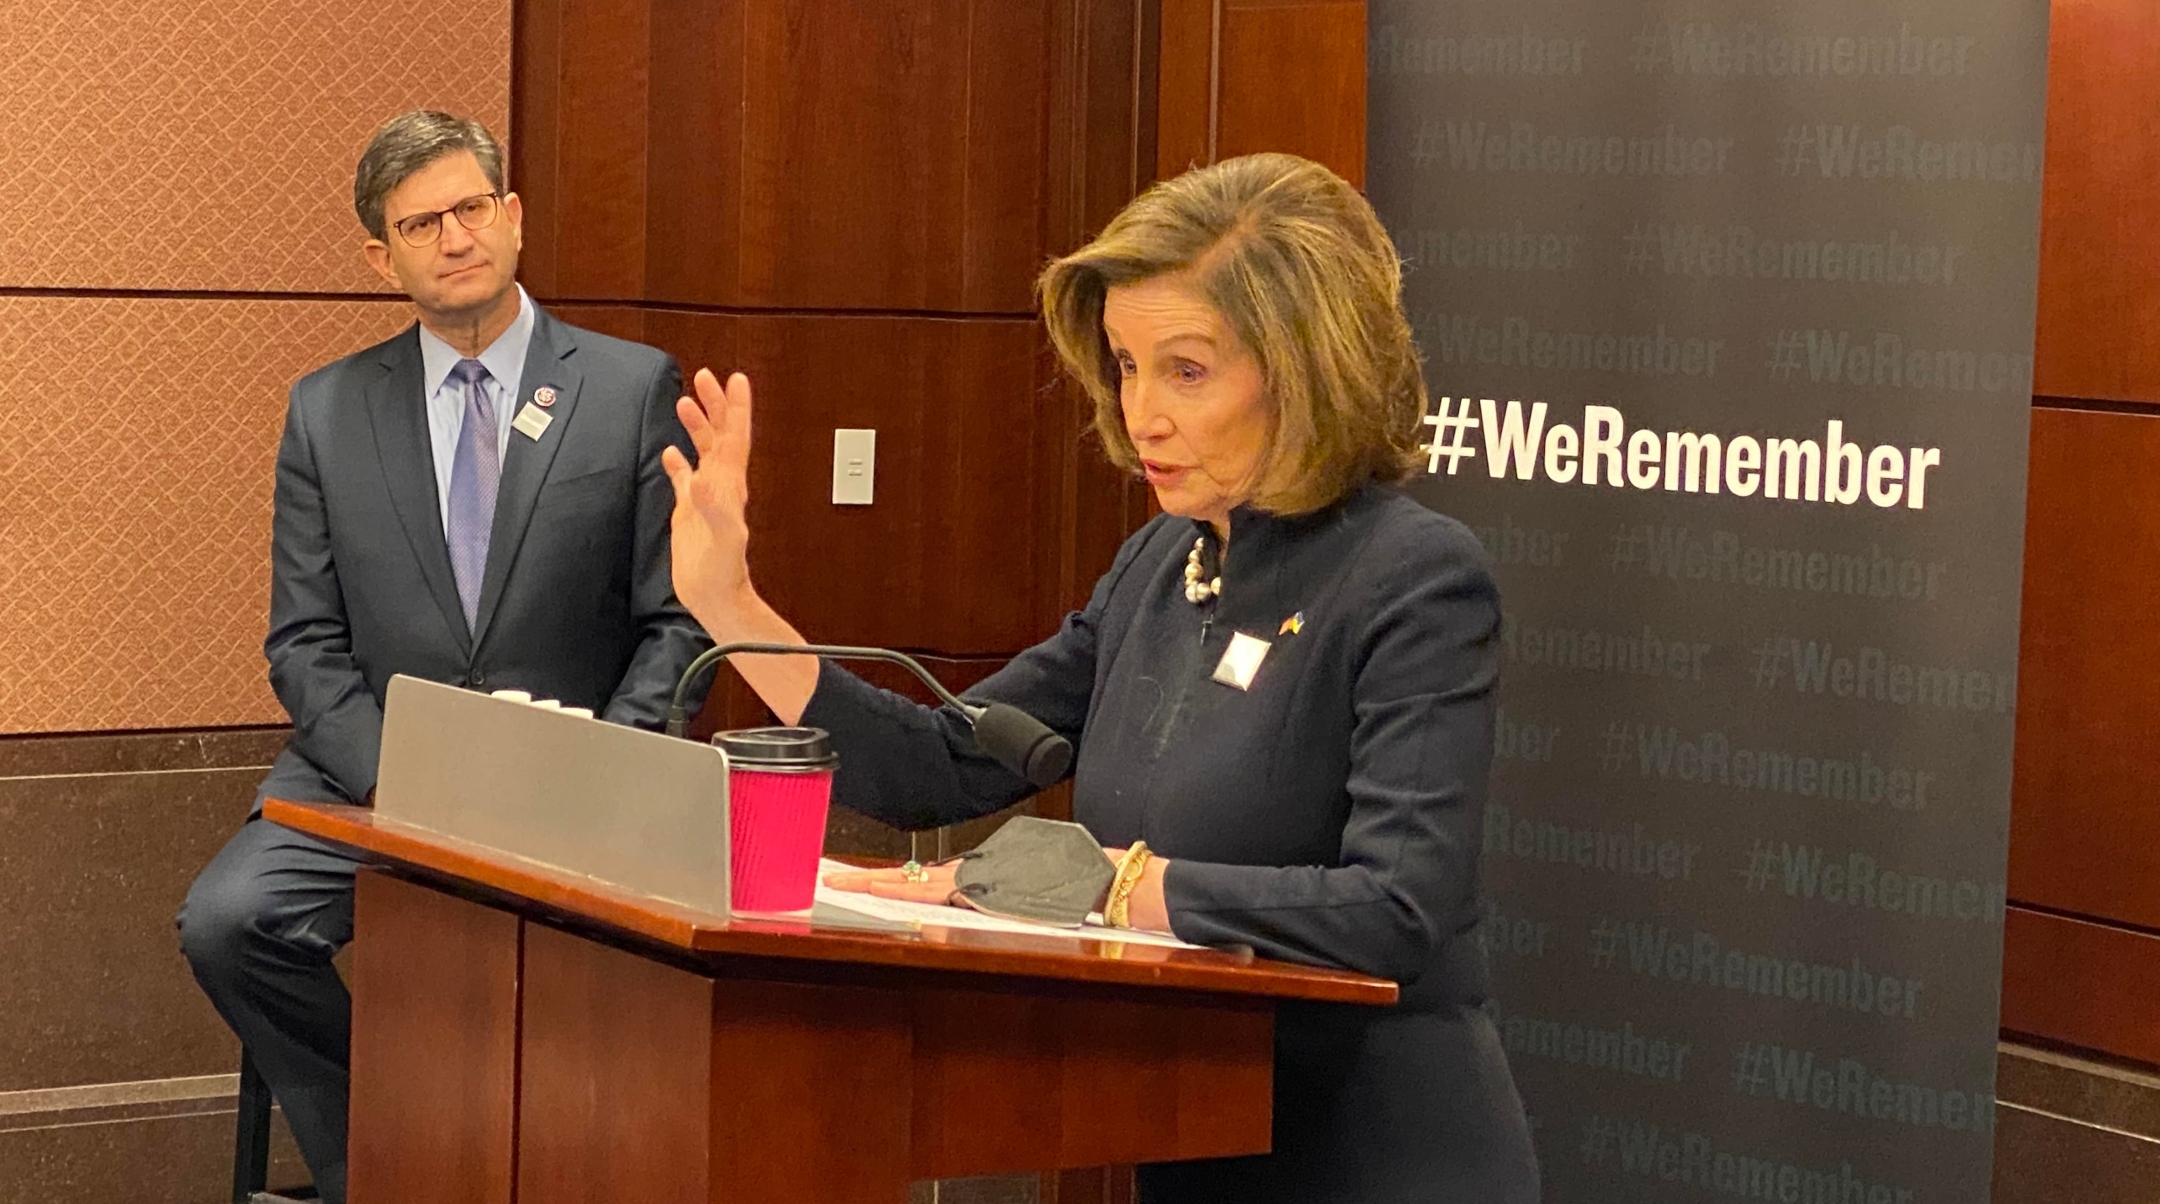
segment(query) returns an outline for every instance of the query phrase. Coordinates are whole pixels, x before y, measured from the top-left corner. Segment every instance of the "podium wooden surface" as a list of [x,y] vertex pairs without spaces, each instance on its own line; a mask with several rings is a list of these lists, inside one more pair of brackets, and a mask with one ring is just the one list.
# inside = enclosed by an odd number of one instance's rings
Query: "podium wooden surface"
[[749,1201],[899,1204],[911,1180],[1068,1169],[1264,1152],[1270,1143],[1274,1008],[1287,1000],[1387,1006],[1397,997],[1394,983],[1204,950],[957,929],[879,932],[699,912],[379,816],[364,808],[268,801],[265,818],[351,848],[373,863],[357,880],[349,1186],[351,1204]]

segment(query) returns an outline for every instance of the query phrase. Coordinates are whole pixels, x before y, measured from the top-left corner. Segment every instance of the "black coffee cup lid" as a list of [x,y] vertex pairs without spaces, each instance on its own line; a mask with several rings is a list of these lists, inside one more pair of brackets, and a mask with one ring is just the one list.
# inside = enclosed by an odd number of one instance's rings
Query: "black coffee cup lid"
[[763,771],[804,772],[830,769],[836,766],[838,758],[831,750],[829,735],[825,730],[811,727],[766,727],[717,732],[711,742],[722,749],[733,763]]

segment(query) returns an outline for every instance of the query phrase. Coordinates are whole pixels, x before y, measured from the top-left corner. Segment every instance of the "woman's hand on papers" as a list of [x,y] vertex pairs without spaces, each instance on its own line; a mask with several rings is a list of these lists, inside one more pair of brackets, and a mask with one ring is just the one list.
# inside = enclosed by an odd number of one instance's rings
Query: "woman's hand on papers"
[[869,894],[878,897],[932,904],[947,904],[956,889],[955,880],[958,860],[944,864],[924,866],[920,870],[923,881],[909,881],[906,871],[901,867],[828,873],[823,878],[823,885],[836,890]]
[[[955,876],[959,863],[957,859],[946,863],[919,867],[920,881],[911,881],[904,867],[833,872],[822,876],[823,885],[832,889],[918,903],[950,905],[956,890]],[[1128,900],[1128,921],[1134,929],[1166,934],[1171,932],[1163,881],[1167,859],[1152,856],[1143,868],[1141,879]],[[1114,863],[1123,856],[1125,849],[1105,848],[1105,856]]]

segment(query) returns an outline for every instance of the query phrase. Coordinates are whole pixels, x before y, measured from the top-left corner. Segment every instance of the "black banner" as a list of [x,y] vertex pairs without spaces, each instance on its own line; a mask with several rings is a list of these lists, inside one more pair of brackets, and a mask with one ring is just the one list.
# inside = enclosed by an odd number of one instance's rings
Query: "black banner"
[[1372,0],[1369,191],[1407,259],[1407,300],[1428,363],[1430,456],[1417,495],[1477,530],[1495,562],[1504,600],[1502,704],[1483,851],[1496,1017],[1532,1116],[1551,1202],[1753,1199],[1820,1204],[1969,1204],[1988,1195],[2043,126],[2046,5],[1995,1],[1634,3]]

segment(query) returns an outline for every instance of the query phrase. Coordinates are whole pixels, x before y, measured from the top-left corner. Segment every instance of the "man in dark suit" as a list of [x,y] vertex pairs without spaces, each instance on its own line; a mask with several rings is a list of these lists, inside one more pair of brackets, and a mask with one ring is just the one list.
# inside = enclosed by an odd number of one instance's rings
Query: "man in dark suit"
[[[480,124],[423,110],[394,118],[378,130],[356,169],[355,198],[370,266],[412,298],[419,322],[391,340],[328,365],[295,384],[277,460],[270,629],[265,646],[272,684],[295,729],[258,793],[260,797],[362,803],[373,798],[388,678],[397,672],[483,690],[519,689],[634,726],[659,727],[676,677],[708,641],[671,592],[668,528],[672,500],[659,451],[686,441],[673,407],[682,387],[677,366],[660,351],[567,326],[540,310],[514,281],[523,220],[519,198],[504,189],[501,147]],[[285,1113],[324,1200],[344,1199],[350,998],[330,959],[351,938],[355,860],[335,848],[252,816],[192,885],[179,920],[182,947],[204,991],[244,1043]]]

